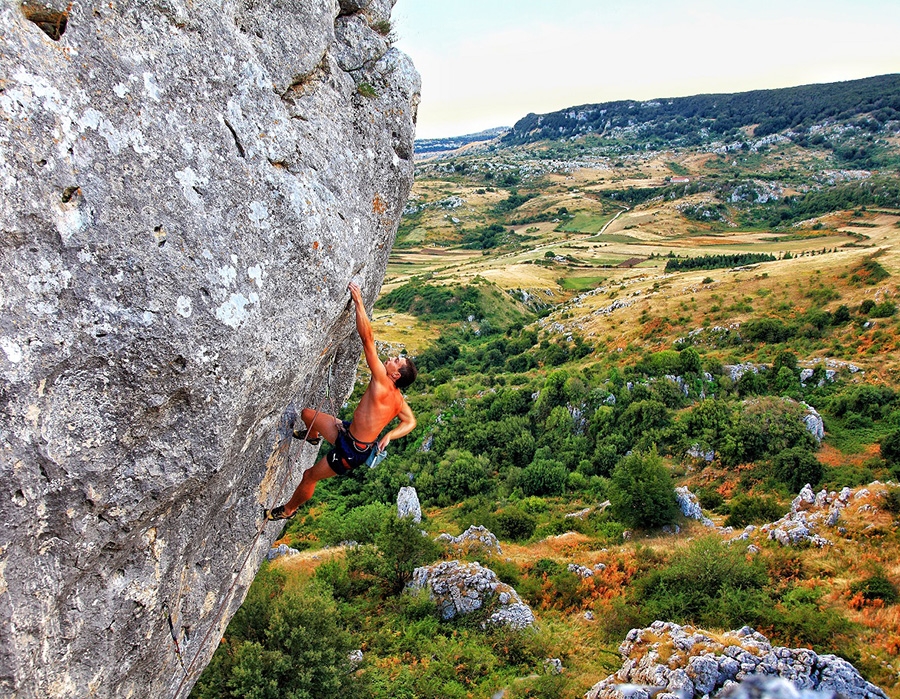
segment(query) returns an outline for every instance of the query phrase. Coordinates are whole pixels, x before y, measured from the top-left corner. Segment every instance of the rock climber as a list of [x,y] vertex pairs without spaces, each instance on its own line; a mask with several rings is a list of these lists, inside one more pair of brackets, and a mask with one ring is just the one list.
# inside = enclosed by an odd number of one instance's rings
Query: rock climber
[[[303,474],[301,481],[289,501],[264,513],[267,520],[279,520],[291,518],[300,506],[312,497],[317,481],[338,475],[343,475],[368,460],[374,448],[382,453],[392,440],[406,435],[416,427],[416,418],[400,391],[415,380],[418,371],[409,357],[392,357],[381,363],[378,357],[371,325],[364,306],[359,286],[351,282],[348,287],[355,309],[357,331],[361,339],[365,358],[371,372],[371,379],[350,421],[342,421],[332,416],[307,408],[303,409],[300,416],[303,423],[294,427],[294,436],[317,446],[323,437],[334,446],[329,453]],[[399,417],[399,425],[382,436],[381,432],[395,417]]]

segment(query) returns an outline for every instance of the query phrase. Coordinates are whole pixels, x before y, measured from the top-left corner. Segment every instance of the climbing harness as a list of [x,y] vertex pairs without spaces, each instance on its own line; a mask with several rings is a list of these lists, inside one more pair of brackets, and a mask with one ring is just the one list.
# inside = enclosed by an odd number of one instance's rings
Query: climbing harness
[[[172,699],[179,699],[184,685],[208,640],[213,628],[211,624],[200,643],[197,651],[190,663],[185,667],[170,611],[167,615],[171,634],[175,647],[176,654],[181,664],[184,673]],[[269,520],[263,520],[236,573],[230,586],[223,597],[214,619],[219,619],[226,603],[228,602],[250,556],[262,535]],[[324,395],[318,406],[312,419],[310,425],[314,424],[315,420],[321,413],[321,409],[326,400],[330,401],[333,415],[334,411],[334,401],[331,395],[331,384],[336,354],[332,354],[327,375]],[[280,500],[285,486],[292,476],[294,466],[300,459],[300,451],[292,464],[289,459],[287,473],[280,485],[275,500]],[[303,421],[299,414],[294,418]],[[164,602],[164,607],[168,610],[168,604]],[[301,452],[303,446],[301,441]]]

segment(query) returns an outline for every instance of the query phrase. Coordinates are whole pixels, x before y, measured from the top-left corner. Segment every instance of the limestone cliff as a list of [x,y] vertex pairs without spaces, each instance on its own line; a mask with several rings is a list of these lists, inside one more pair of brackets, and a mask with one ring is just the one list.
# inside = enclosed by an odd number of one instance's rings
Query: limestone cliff
[[291,405],[321,405],[330,366],[337,405],[350,389],[359,350],[345,286],[354,278],[371,302],[379,289],[403,204],[412,182],[413,129],[420,81],[409,59],[388,45],[391,0],[222,0],[121,0],[43,5],[4,0],[0,6],[0,457],[0,697],[184,697],[203,668],[281,526],[261,522],[261,510],[289,494],[315,450],[290,444]]

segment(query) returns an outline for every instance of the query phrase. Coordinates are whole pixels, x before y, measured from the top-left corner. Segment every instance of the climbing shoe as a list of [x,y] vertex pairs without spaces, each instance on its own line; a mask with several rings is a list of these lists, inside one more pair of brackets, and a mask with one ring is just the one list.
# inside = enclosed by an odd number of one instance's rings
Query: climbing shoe
[[264,509],[264,518],[269,521],[273,521],[291,519],[296,513],[296,511],[290,515],[286,514],[284,506],[283,505],[270,509]]
[[322,438],[321,435],[317,437],[313,438],[307,438],[308,430],[306,427],[293,428],[293,437],[297,439],[304,440],[308,443],[314,445],[318,446],[321,442]]

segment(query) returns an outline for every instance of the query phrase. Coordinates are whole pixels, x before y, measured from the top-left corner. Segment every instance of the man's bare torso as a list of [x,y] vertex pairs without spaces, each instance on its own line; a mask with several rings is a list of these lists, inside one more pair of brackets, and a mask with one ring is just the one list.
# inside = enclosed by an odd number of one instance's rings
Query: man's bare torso
[[395,386],[384,386],[373,381],[367,388],[355,410],[350,429],[353,437],[359,440],[369,442],[376,440],[386,425],[400,413],[403,403],[402,393]]

